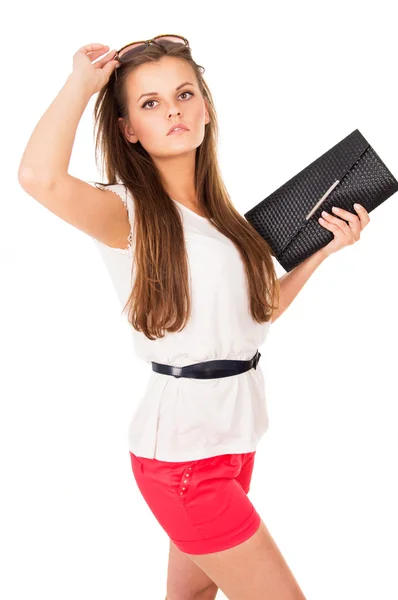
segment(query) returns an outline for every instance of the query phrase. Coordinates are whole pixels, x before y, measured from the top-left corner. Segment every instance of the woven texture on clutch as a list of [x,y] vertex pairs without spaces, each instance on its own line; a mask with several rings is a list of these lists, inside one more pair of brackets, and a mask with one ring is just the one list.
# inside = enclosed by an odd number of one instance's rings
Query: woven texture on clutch
[[323,210],[333,215],[331,208],[335,206],[346,210],[357,216],[353,206],[357,201],[370,213],[398,190],[398,182],[372,147],[357,128],[349,135],[322,155],[245,214],[246,219],[269,244],[275,257],[286,271],[290,271],[308,257],[328,244],[335,235],[317,222]]

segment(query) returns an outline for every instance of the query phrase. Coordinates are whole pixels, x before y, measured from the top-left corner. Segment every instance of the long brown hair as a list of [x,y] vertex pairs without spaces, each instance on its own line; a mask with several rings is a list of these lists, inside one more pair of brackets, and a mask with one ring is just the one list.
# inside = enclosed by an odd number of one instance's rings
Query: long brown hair
[[272,258],[273,254],[269,245],[234,207],[221,177],[217,156],[218,125],[216,112],[210,91],[202,75],[205,69],[193,61],[190,48],[183,46],[161,47],[151,43],[131,61],[117,68],[117,81],[114,70],[108,82],[99,92],[94,109],[94,127],[97,131],[95,154],[97,166],[99,151],[102,156],[102,162],[109,184],[123,183],[134,198],[134,212],[132,290],[122,312],[128,308],[128,320],[137,331],[141,331],[151,340],[164,336],[166,331],[173,332],[180,331],[186,324],[191,312],[191,302],[188,275],[189,271],[182,223],[177,207],[166,193],[160,173],[148,153],[140,143],[128,143],[120,129],[117,118],[128,119],[126,80],[130,72],[143,63],[157,61],[166,55],[187,61],[192,67],[202,94],[207,101],[210,121],[205,128],[204,138],[195,155],[195,188],[201,213],[223,234],[231,239],[240,253],[245,267],[250,299],[249,306],[253,319],[259,323],[268,322],[279,303],[280,289]]

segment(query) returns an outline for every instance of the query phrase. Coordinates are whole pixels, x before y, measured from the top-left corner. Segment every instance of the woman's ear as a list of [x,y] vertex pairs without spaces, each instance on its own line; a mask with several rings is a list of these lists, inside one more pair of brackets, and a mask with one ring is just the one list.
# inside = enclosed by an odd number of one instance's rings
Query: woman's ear
[[124,136],[127,141],[131,143],[136,143],[138,140],[131,127],[130,124],[125,122],[124,118],[120,117],[119,119],[118,117],[118,125],[120,130]]
[[204,99],[205,105],[205,124],[208,124],[210,120],[208,108],[208,103],[206,99]]

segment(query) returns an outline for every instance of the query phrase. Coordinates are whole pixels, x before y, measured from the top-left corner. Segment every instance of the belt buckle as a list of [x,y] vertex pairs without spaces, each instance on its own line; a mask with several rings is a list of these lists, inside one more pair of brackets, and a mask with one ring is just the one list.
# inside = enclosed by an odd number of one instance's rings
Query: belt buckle
[[253,364],[255,371],[258,364],[259,360],[261,356],[260,352],[257,349],[257,352],[254,358],[254,366]]

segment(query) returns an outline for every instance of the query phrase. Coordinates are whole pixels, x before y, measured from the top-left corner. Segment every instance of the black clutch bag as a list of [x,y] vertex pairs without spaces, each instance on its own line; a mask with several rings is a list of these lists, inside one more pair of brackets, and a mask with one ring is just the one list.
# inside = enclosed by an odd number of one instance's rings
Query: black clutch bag
[[245,218],[268,243],[274,256],[286,271],[290,271],[311,255],[325,246],[334,238],[334,234],[320,225],[318,220],[323,210],[336,216],[330,209],[334,206],[344,209],[358,216],[352,205],[358,201],[369,213],[386,200],[398,190],[398,182],[362,134],[356,129],[258,204],[244,214]]

